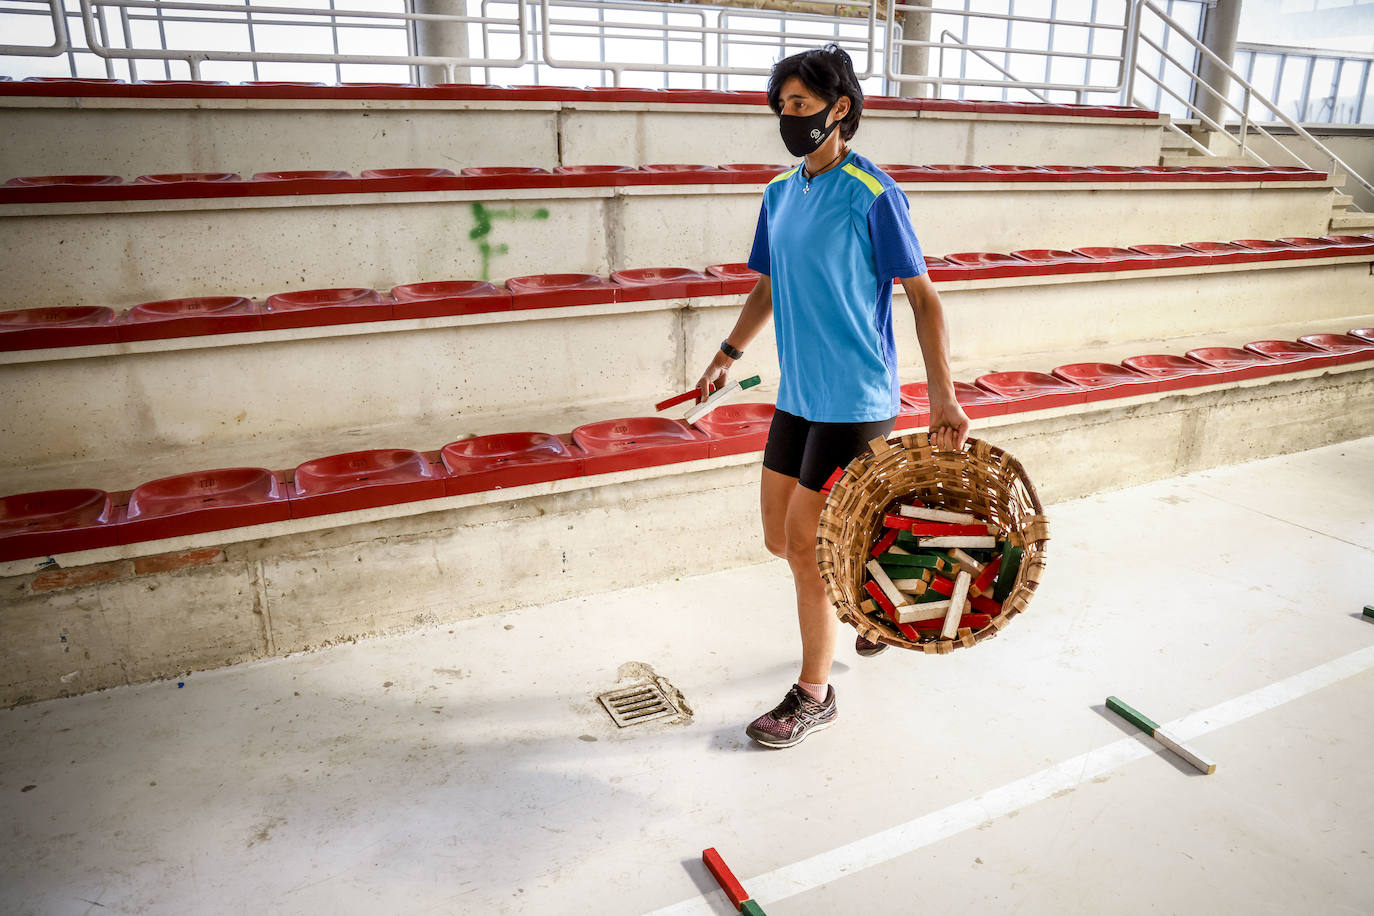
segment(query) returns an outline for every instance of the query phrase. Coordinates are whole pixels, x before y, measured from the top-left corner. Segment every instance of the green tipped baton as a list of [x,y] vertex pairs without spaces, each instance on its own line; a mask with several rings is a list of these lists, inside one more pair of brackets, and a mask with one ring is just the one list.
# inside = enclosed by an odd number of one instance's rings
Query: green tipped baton
[[1216,769],[1216,764],[1192,751],[1163,730],[1153,721],[1114,696],[1109,696],[1106,700],[1106,707],[1115,712],[1132,724],[1144,731],[1165,747],[1181,757],[1204,774],[1213,774]]
[[1374,605],[1365,605],[1363,611],[1363,617],[1374,619]]

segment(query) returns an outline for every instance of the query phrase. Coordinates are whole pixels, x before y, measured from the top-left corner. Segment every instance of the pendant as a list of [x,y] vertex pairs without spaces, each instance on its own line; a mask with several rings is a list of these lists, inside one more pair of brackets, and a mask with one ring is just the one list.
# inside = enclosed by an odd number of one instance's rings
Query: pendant
[[810,188],[810,184],[809,182],[804,186],[803,193],[804,195],[808,193]]

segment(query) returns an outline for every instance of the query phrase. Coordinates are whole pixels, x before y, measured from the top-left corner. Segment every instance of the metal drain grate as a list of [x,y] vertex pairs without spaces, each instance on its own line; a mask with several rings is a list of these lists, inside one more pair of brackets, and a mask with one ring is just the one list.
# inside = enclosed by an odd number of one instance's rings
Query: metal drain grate
[[679,711],[656,683],[643,683],[601,694],[597,697],[619,727],[631,726],[658,719],[680,715]]

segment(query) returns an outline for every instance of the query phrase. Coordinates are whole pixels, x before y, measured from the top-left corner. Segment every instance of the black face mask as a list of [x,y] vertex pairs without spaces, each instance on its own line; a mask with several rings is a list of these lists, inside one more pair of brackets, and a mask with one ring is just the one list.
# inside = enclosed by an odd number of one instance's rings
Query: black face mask
[[780,134],[790,154],[796,157],[808,155],[818,149],[839,125],[839,120],[826,127],[826,119],[837,103],[838,99],[825,109],[810,116],[780,114]]

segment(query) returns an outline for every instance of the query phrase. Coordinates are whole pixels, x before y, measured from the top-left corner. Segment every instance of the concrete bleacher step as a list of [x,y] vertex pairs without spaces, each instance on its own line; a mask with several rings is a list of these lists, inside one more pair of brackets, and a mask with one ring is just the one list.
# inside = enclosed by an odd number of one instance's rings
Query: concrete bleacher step
[[1159,164],[1164,166],[1179,167],[1205,164],[1219,167],[1234,166],[1250,166],[1259,165],[1258,160],[1250,157],[1216,155],[1209,156],[1193,152],[1181,155],[1173,154],[1162,154],[1159,158]]
[[1354,233],[1365,233],[1374,231],[1374,213],[1367,213],[1356,211],[1344,210],[1338,214],[1334,212],[1331,219],[1331,232]]
[[[263,298],[274,293],[351,285],[385,289],[407,283],[567,272],[602,274],[651,265],[701,265],[742,261],[751,246],[762,185],[731,183],[288,195],[168,200],[0,203],[0,243],[10,255],[6,299],[8,309],[66,304],[121,308],[174,297],[235,295]],[[1087,240],[1106,246],[1219,239],[1322,236],[1329,229],[1332,189],[1330,179],[1266,180],[1263,176],[1180,174],[1177,181],[1133,180],[1128,172],[1091,180],[1065,175],[1042,181],[985,172],[974,181],[898,180],[912,202],[912,220],[926,252],[956,252],[1075,247]]]
[[[58,485],[74,463],[101,462],[107,454],[135,469],[193,449],[220,456],[215,464],[260,463],[278,445],[294,444],[288,453],[317,458],[334,432],[428,425],[444,430],[430,450],[469,433],[519,431],[507,424],[530,414],[574,416],[633,394],[646,405],[691,386],[735,321],[744,294],[730,294],[217,335],[0,353],[0,379],[12,399],[15,423],[43,429],[43,435],[9,437],[4,444],[0,492],[22,492]],[[1367,255],[1156,269],[938,282],[959,359],[1005,360],[1027,352],[1097,346],[1113,340],[1143,340],[1164,325],[1179,333],[1206,334],[1285,321],[1349,321],[1367,310],[1363,287]],[[912,313],[900,293],[893,302],[902,373],[920,373]],[[749,346],[749,365],[772,381],[778,372],[771,331]],[[587,373],[586,358],[612,339],[639,343]],[[352,435],[338,438],[354,449],[402,444]],[[100,486],[122,490],[143,482],[101,477]]]
[[[0,706],[78,693],[302,650],[365,636],[653,581],[696,570],[752,562],[764,557],[752,507],[757,504],[758,452],[590,477],[167,539],[59,557],[59,567],[35,572],[34,562],[0,564],[11,632],[25,636],[0,643]],[[1006,449],[1023,462],[1044,501],[1051,502],[1209,467],[1312,447],[1366,434],[1374,420],[1374,365],[1367,361],[1222,384],[976,420],[973,434]],[[1314,332],[1347,330],[1343,322],[1249,328],[1233,334],[1133,341],[1132,355]],[[985,368],[1050,369],[1054,363],[1117,358],[1124,344],[1027,357],[1010,364],[955,364],[956,379]]]
[[[0,175],[122,173],[138,168],[153,172],[226,171],[246,174],[273,169],[332,168],[356,172],[366,168],[512,164],[549,167],[575,164],[719,161],[723,149],[738,161],[775,161],[780,151],[776,120],[759,93],[593,91],[547,87],[531,92],[502,92],[484,87],[358,91],[337,87],[207,87],[183,89],[140,87],[137,94],[90,96],[91,88],[15,83],[2,88],[0,103],[10,131],[0,154]],[[871,98],[865,108],[859,141],[875,161],[921,162],[1138,165],[1157,161],[1163,117],[1143,110],[1106,112],[1110,117],[1076,116],[1072,107],[981,103],[941,103]],[[71,136],[100,136],[100,143],[72,144]],[[917,110],[922,103],[940,110]]]

